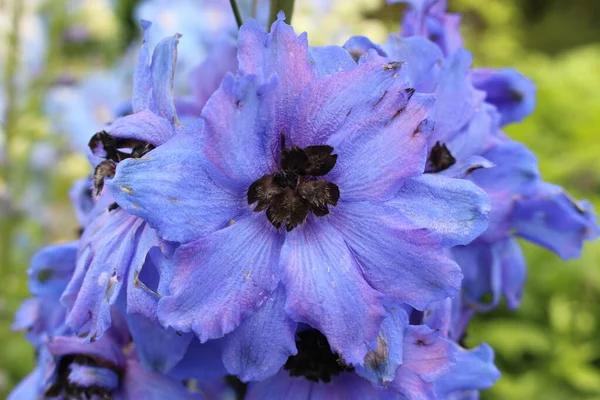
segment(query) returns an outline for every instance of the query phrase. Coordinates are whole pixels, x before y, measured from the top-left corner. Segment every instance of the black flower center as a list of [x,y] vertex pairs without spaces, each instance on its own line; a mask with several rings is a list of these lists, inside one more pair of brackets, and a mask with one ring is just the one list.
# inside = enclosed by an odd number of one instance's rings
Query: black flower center
[[439,142],[436,143],[431,150],[429,158],[429,162],[431,170],[430,172],[439,172],[444,170],[455,164],[456,160],[452,155],[446,145]]
[[286,230],[290,231],[305,221],[309,211],[312,211],[315,216],[326,216],[329,212],[328,205],[336,206],[340,196],[339,187],[335,184],[315,177],[324,176],[333,169],[337,160],[337,154],[332,154],[333,148],[327,145],[309,146],[303,149],[293,145],[289,150],[285,146],[285,139],[282,133],[281,143],[280,170],[272,174],[265,175],[251,184],[248,189],[248,204],[258,203],[254,208],[254,212],[260,212],[266,209],[266,215],[271,224],[278,229],[285,223]]
[[45,390],[44,396],[49,397],[57,397],[62,395],[66,399],[72,399],[85,400],[94,398],[107,399],[112,399],[112,393],[114,388],[105,387],[98,385],[92,385],[82,386],[75,382],[71,381],[70,377],[72,365],[88,366],[100,369],[103,368],[111,371],[120,378],[123,373],[120,368],[100,358],[79,354],[67,355],[61,357],[56,368],[54,380]]
[[292,377],[298,377],[303,376],[307,379],[316,382],[330,382],[332,376],[340,375],[343,372],[353,372],[354,368],[343,361],[338,354],[333,353],[326,338],[322,333],[315,329],[308,329],[297,334],[296,344],[298,351],[296,355],[289,357],[284,366]]

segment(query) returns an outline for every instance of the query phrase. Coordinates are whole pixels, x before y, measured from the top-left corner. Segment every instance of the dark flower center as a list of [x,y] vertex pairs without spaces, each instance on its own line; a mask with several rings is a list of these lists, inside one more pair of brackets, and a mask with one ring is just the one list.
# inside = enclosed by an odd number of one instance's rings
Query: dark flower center
[[331,381],[331,377],[339,375],[343,372],[354,372],[354,367],[346,364],[337,353],[333,353],[326,338],[322,333],[315,329],[307,329],[297,334],[296,344],[298,351],[296,355],[289,357],[284,366],[292,377],[298,377],[303,376],[307,379],[316,382],[322,381],[327,383]]
[[[98,154],[101,150],[105,153],[101,155],[105,160],[99,163],[95,169],[93,174],[94,196],[99,196],[104,186],[104,181],[106,177],[110,178],[114,177],[117,164],[121,161],[128,158],[140,158],[155,148],[152,144],[133,139],[121,139],[115,138],[105,131],[100,131],[91,138],[88,144],[93,154]],[[118,208],[118,205],[115,203],[109,206],[109,211]]]
[[452,155],[446,145],[439,142],[437,142],[431,150],[429,158],[429,163],[432,170],[428,172],[439,172],[444,170],[455,164],[456,160]]
[[251,184],[248,189],[248,204],[258,203],[254,208],[254,212],[260,212],[266,209],[266,215],[271,224],[278,229],[285,223],[287,231],[290,231],[305,221],[309,211],[312,211],[315,216],[326,216],[329,212],[328,205],[336,206],[340,196],[339,187],[335,184],[315,177],[324,176],[333,169],[337,160],[337,154],[332,154],[333,148],[327,145],[309,146],[303,149],[294,145],[289,150],[285,146],[285,139],[282,133],[281,142],[280,171],[265,175]]
[[102,359],[80,354],[68,355],[61,357],[56,368],[55,379],[46,389],[44,396],[49,397],[57,397],[62,395],[66,399],[90,399],[95,398],[108,399],[112,399],[111,394],[115,388],[111,387],[104,387],[98,384],[82,385],[72,381],[70,378],[72,366],[85,366],[100,369],[106,369],[113,373],[120,379],[123,372],[116,366]]

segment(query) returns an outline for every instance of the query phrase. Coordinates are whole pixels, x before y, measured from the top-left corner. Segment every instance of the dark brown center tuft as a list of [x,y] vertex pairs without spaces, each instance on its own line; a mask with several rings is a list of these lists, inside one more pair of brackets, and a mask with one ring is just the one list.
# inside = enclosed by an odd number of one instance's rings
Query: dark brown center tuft
[[442,171],[446,169],[455,164],[456,160],[452,155],[446,145],[439,142],[437,142],[431,150],[429,158],[429,163],[432,169],[433,170],[429,172],[437,172]]
[[354,371],[354,367],[345,363],[338,354],[333,353],[326,338],[322,333],[315,329],[307,329],[297,334],[296,344],[298,351],[296,355],[289,357],[283,368],[288,371],[290,376],[297,377],[303,376],[307,379],[316,382],[330,382],[332,376],[340,375],[343,372],[350,372]]
[[303,149],[293,145],[289,150],[285,146],[285,139],[282,133],[281,144],[280,171],[265,175],[251,184],[248,189],[248,204],[257,203],[254,209],[255,212],[260,212],[266,209],[266,215],[271,224],[278,229],[285,223],[286,230],[290,231],[305,221],[309,211],[312,211],[315,216],[323,216],[329,213],[328,205],[336,206],[340,196],[339,188],[333,183],[315,177],[323,176],[332,170],[337,160],[337,154],[332,154],[333,147],[326,145],[309,146]]

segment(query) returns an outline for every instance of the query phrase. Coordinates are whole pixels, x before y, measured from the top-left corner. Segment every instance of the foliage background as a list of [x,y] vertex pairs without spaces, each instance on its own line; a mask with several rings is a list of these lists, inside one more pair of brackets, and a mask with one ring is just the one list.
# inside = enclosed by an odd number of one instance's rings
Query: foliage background
[[[84,176],[89,172],[85,158],[74,151],[67,137],[52,129],[52,115],[43,114],[43,101],[45,94],[68,65],[71,72],[83,77],[91,68],[111,65],[138,34],[132,15],[136,1],[86,1],[86,7],[74,14],[69,12],[69,0],[51,0],[34,4],[44,23],[47,46],[43,67],[22,85],[16,79],[25,55],[32,50],[24,36],[31,34],[26,27],[15,31],[14,15],[28,13],[26,2],[0,0],[0,57],[4,98],[19,99],[7,105],[0,129],[0,243],[0,397],[4,397],[16,383],[33,368],[34,352],[20,334],[9,331],[14,312],[28,295],[25,271],[32,253],[45,244],[71,240],[77,238],[77,224],[71,210],[67,194],[73,180]],[[466,47],[474,52],[476,66],[515,67],[535,81],[538,87],[538,107],[524,123],[507,127],[508,134],[529,146],[538,156],[544,179],[563,185],[576,197],[590,199],[600,210],[600,141],[596,140],[600,123],[600,3],[586,0],[449,0],[451,10],[462,13]],[[566,262],[549,252],[523,242],[529,265],[529,276],[521,309],[513,313],[503,308],[477,318],[469,329],[467,344],[473,346],[482,341],[490,343],[496,351],[496,361],[504,375],[494,388],[482,394],[482,399],[600,399],[600,242],[586,245],[582,259]],[[377,41],[384,41],[386,33],[397,29],[402,6],[385,6],[382,1],[329,1],[329,11],[314,18],[314,0],[297,0],[293,24],[297,31],[308,30],[311,44],[340,43],[350,34],[367,34]],[[89,27],[94,34],[83,43],[69,44],[63,40],[63,31],[76,22]]]

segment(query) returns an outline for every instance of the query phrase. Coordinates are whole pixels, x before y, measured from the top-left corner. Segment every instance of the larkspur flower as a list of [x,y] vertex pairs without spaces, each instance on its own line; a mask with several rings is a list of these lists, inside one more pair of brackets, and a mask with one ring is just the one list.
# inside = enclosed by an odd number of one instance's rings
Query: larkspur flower
[[[594,212],[589,202],[576,202],[560,188],[542,181],[534,154],[523,145],[508,138],[500,129],[504,125],[520,121],[533,111],[535,103],[535,87],[531,81],[512,69],[471,69],[471,55],[462,48],[458,25],[441,23],[455,18],[446,13],[446,2],[441,0],[408,1],[411,8],[403,22],[404,36],[393,32],[386,43],[378,45],[363,37],[351,38],[344,47],[357,58],[365,57],[370,50],[393,60],[406,60],[412,84],[419,90],[437,95],[432,117],[439,122],[430,138],[428,146],[428,172],[470,180],[486,191],[492,201],[489,228],[473,243],[454,247],[451,253],[464,272],[463,290],[466,306],[482,311],[496,307],[502,295],[506,297],[509,307],[515,308],[519,306],[526,275],[525,261],[515,236],[520,236],[555,252],[565,259],[579,256],[584,241],[595,239],[599,233]],[[493,294],[491,303],[481,303],[480,298],[487,293]]]
[[[406,302],[418,308],[455,294],[461,279],[457,266],[443,255],[442,247],[468,243],[486,228],[488,203],[482,192],[469,182],[438,176],[422,176],[425,165],[426,147],[433,123],[427,119],[434,98],[413,92],[401,63],[388,62],[376,56],[358,66],[341,47],[309,48],[304,35],[298,36],[279,18],[268,35],[255,21],[249,21],[241,28],[238,55],[240,75],[227,75],[218,91],[208,100],[200,120],[142,158],[120,162],[114,178],[107,182],[121,208],[146,220],[165,240],[182,243],[163,267],[173,271],[173,278],[158,304],[158,317],[164,325],[182,332],[194,331],[202,341],[230,334],[224,344],[225,365],[244,380],[257,380],[274,374],[296,350],[294,335],[298,323],[305,323],[325,334],[332,349],[348,363],[359,365],[375,343],[387,300]],[[253,336],[268,319],[272,336],[266,341],[256,341]],[[433,204],[425,209],[421,204],[431,199]]]

